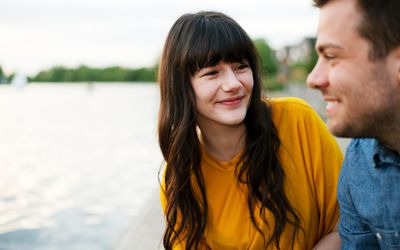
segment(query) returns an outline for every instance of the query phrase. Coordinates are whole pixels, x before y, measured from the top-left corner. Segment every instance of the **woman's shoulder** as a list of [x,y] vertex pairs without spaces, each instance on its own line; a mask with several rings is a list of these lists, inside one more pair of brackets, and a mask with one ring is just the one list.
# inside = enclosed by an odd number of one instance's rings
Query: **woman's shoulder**
[[313,117],[317,115],[313,108],[304,100],[296,97],[285,97],[281,98],[270,98],[265,101],[271,106],[273,118],[275,120],[280,120],[285,117],[290,118],[293,122],[293,119],[300,118],[309,117]]

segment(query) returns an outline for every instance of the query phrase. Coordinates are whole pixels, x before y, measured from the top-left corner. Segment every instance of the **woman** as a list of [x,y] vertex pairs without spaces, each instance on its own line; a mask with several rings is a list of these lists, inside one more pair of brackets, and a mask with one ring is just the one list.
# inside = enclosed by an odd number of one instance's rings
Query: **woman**
[[175,23],[167,36],[159,69],[159,78],[161,97],[158,126],[160,148],[167,163],[162,183],[161,198],[167,223],[163,241],[165,249],[310,249],[317,244],[335,244],[336,234],[332,232],[338,219],[338,208],[336,198],[336,182],[343,157],[334,139],[310,106],[300,99],[291,98],[268,100],[263,96],[262,85],[259,75],[258,55],[251,40],[243,29],[233,20],[222,13],[210,12],[182,15]]

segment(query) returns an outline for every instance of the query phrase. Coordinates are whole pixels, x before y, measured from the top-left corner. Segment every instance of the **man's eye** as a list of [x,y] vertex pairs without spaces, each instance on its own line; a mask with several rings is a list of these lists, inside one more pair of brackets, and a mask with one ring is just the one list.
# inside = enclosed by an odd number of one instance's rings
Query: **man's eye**
[[337,57],[335,55],[329,54],[325,54],[323,55],[325,59],[330,60],[334,59]]

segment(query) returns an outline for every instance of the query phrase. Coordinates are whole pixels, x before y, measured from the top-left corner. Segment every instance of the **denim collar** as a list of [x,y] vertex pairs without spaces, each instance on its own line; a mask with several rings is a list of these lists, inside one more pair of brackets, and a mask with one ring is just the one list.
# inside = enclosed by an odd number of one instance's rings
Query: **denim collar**
[[387,148],[383,145],[377,140],[374,140],[373,153],[373,158],[376,167],[382,167],[386,165],[393,165],[399,167],[400,167],[400,156],[393,151]]

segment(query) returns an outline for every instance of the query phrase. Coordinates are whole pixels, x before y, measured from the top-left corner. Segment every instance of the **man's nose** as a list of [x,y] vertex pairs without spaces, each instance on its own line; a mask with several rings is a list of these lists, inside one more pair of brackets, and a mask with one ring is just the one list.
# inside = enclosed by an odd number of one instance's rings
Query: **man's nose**
[[322,63],[318,62],[317,63],[309,74],[307,78],[307,83],[308,87],[316,89],[320,89],[328,86],[329,84],[328,76],[326,68],[326,66],[320,64]]

